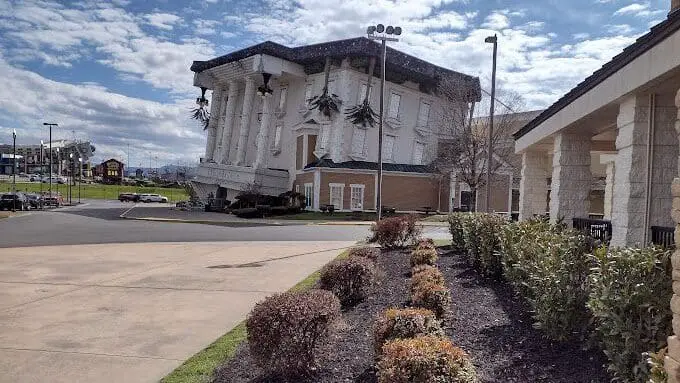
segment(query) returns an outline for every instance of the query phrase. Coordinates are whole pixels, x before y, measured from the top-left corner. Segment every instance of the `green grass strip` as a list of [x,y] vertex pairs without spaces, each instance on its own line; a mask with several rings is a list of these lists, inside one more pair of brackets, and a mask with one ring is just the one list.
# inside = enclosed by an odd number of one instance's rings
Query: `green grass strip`
[[[248,337],[244,320],[238,325],[204,349],[187,360],[168,375],[161,380],[162,383],[206,383],[213,381],[213,374],[216,368],[227,361],[234,356],[237,348]],[[288,290],[293,292],[304,291],[312,288],[319,279],[320,271],[316,271]],[[348,257],[348,251],[344,251],[335,259],[343,259]]]

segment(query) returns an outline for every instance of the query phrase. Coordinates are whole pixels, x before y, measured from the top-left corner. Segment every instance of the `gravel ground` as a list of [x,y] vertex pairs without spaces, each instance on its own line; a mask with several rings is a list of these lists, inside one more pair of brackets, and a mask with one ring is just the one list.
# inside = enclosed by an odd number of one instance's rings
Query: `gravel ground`
[[[577,345],[554,344],[543,337],[540,331],[533,328],[528,308],[522,300],[515,298],[508,285],[500,282],[485,280],[468,267],[461,255],[440,257],[439,265],[452,291],[453,302],[451,315],[444,324],[454,343],[469,353],[476,367],[481,382],[526,383],[531,382],[582,383],[610,381],[603,366],[606,361],[601,352],[583,351]],[[319,361],[322,367],[307,381],[328,383],[351,382],[370,383],[377,382],[373,366],[375,358],[372,339],[372,324],[376,314],[389,307],[403,307],[407,304],[409,269],[407,253],[395,251],[384,254],[379,263],[383,273],[380,285],[368,300],[343,314],[343,323],[339,325],[339,330],[320,353]],[[231,383],[250,383],[280,382],[281,380],[261,377],[261,372],[253,362],[246,345],[242,345],[234,358],[216,371],[216,382]]]

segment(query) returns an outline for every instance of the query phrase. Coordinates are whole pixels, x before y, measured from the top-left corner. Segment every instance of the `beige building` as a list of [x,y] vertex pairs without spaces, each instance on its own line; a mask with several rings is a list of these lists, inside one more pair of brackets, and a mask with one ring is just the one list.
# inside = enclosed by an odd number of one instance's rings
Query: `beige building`
[[[346,110],[362,103],[367,88],[370,59],[380,57],[380,45],[364,37],[293,48],[266,42],[207,61],[193,62],[194,85],[212,90],[211,117],[207,130],[206,152],[200,163],[195,188],[201,196],[214,195],[232,200],[250,185],[257,185],[264,194],[275,195],[292,190],[305,194],[310,210],[332,203],[339,211],[375,210],[378,161],[378,127],[355,125],[346,119]],[[443,106],[435,91],[441,79],[452,79],[468,89],[467,98],[458,105],[464,115],[470,103],[480,100],[480,86],[477,78],[439,67],[389,47],[387,53],[385,97],[385,126],[383,140],[384,175],[383,205],[402,211],[429,209],[449,211],[452,196],[450,174],[441,175],[431,164],[436,157],[439,138],[439,119]],[[339,110],[328,116],[311,107],[309,100],[322,93],[325,81],[324,65],[328,57],[331,63],[328,86],[329,92],[337,96]],[[380,60],[376,60],[369,101],[374,111],[379,112]],[[273,92],[271,97],[256,95],[257,89],[266,83]]]
[[[604,219],[593,224],[611,229],[611,244],[615,246],[643,246],[652,242],[669,245],[680,235],[680,178],[678,172],[680,85],[680,0],[672,0],[670,13],[667,18],[572,90],[514,135],[516,152],[522,156],[522,176],[520,190],[520,219],[543,213],[546,202],[547,179],[551,180],[549,210],[552,221],[563,218],[576,224],[591,213],[591,182],[593,174],[605,180],[603,209]],[[680,254],[677,249],[674,258],[673,284],[675,294],[671,302],[674,335],[668,339],[668,354],[665,365],[671,382],[680,382],[680,305],[680,262],[676,261]]]

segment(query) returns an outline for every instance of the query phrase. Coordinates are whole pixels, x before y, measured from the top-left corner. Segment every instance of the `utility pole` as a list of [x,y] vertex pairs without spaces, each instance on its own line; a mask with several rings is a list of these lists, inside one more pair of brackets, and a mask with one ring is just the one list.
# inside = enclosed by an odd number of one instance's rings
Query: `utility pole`
[[16,188],[16,173],[17,169],[16,152],[16,131],[17,130],[13,129],[13,173],[12,171],[13,177],[13,211],[16,211],[16,201],[18,197],[17,195]]
[[486,187],[486,212],[489,213],[492,211],[490,204],[491,204],[491,177],[492,169],[491,171],[493,156],[493,141],[492,143],[494,124],[495,100],[496,77],[497,57],[497,42],[498,40],[497,35],[486,37],[485,42],[493,44],[493,55],[492,78],[492,84],[490,108],[490,120],[488,132],[488,142],[487,149],[488,153],[487,164]]

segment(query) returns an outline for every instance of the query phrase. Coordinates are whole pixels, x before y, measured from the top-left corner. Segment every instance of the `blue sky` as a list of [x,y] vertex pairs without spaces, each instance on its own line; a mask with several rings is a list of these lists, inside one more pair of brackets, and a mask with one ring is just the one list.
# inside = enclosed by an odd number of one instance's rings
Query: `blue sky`
[[47,137],[42,121],[61,123],[55,137],[89,139],[97,146],[97,158],[116,157],[126,160],[129,144],[133,167],[148,161],[149,154],[161,163],[196,162],[204,149],[205,137],[201,128],[187,116],[199,91],[192,86],[191,61],[215,57],[268,39],[291,46],[361,36],[368,24],[382,23],[403,26],[402,40],[393,47],[448,68],[480,77],[485,88],[490,83],[491,47],[483,42],[485,35],[499,34],[499,84],[524,96],[527,109],[545,108],[667,15],[671,0],[541,0],[412,0],[408,1],[366,0],[231,1],[227,0],[189,1],[154,0],[138,1],[0,1],[0,88],[0,143],[11,141],[11,130],[16,127],[20,142],[36,142]]

